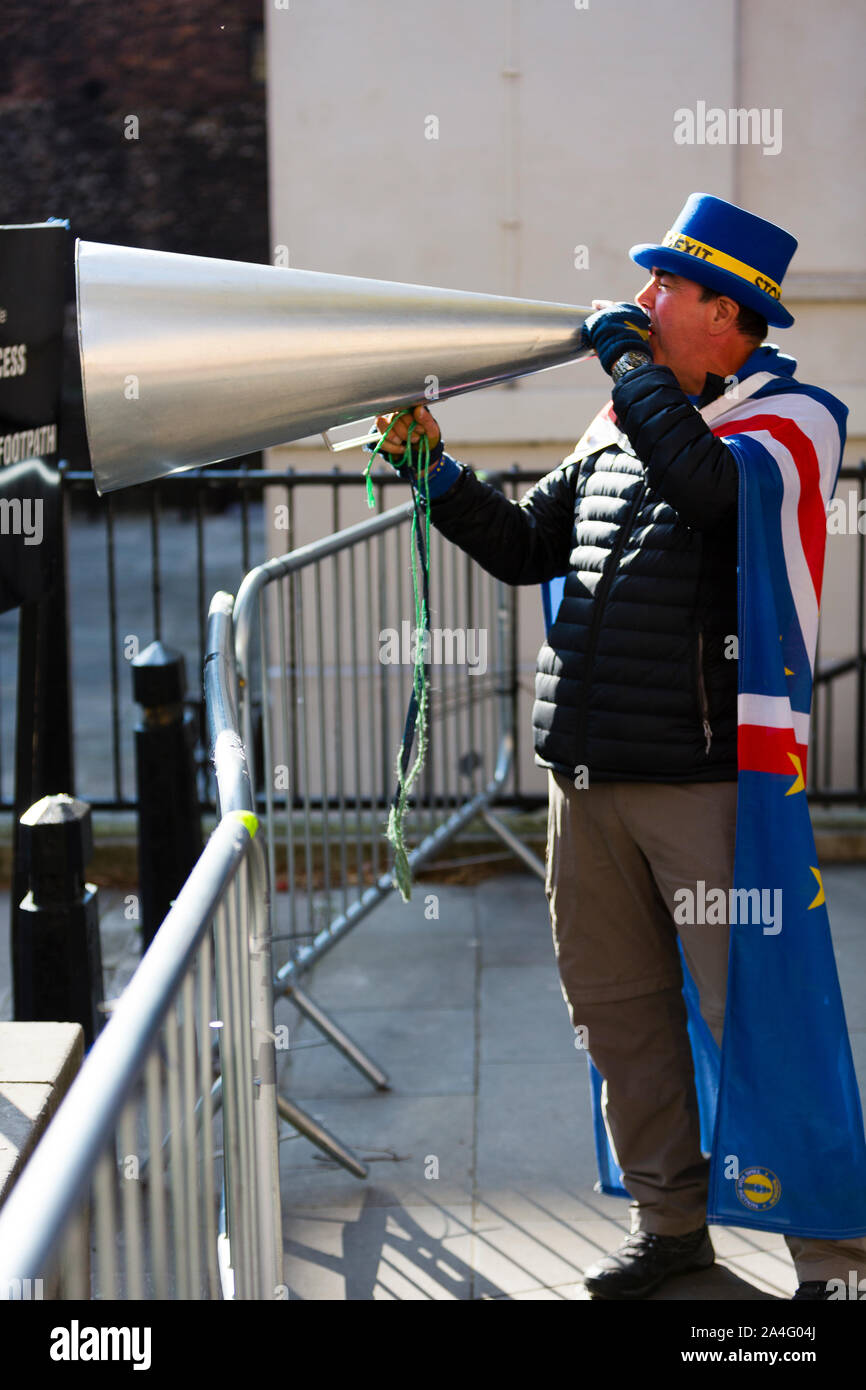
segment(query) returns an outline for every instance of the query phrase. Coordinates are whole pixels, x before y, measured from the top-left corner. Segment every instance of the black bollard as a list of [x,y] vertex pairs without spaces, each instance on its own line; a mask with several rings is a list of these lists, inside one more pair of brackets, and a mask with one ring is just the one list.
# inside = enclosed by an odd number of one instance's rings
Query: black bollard
[[144,708],[135,732],[138,803],[138,841],[142,950],[146,950],[202,851],[202,839],[195,765],[196,718],[191,710],[184,710],[185,668],[182,654],[154,641],[132,661],[134,699]]
[[79,1022],[83,1027],[88,1048],[106,1020],[99,1007],[103,1000],[103,987],[97,887],[85,881],[85,870],[93,852],[91,812],[88,804],[65,794],[45,796],[21,816],[19,841],[30,890],[21,902],[14,963],[15,1018],[19,1021]]

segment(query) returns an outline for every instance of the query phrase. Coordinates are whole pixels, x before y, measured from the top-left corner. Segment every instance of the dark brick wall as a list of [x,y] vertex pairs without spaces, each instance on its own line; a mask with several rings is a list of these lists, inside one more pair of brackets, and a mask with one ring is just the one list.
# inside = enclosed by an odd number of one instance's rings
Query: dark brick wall
[[[267,259],[265,91],[251,76],[253,33],[262,21],[262,0],[237,0],[232,4],[201,0],[137,0],[133,5],[111,0],[67,0],[56,6],[25,0],[5,0],[0,15],[0,40],[3,56],[0,84],[0,185],[4,221],[40,220],[48,214],[69,216],[79,237],[251,260]],[[125,139],[125,117],[138,117],[139,139]]]
[[[2,0],[0,22],[0,221],[14,223],[68,217],[73,237],[250,261],[268,261],[265,86],[255,72],[256,36],[261,34],[263,0],[134,0],[62,0],[56,4],[24,0]],[[63,448],[72,461],[82,462],[72,288],[70,276]],[[129,115],[138,119],[138,139],[125,138]]]

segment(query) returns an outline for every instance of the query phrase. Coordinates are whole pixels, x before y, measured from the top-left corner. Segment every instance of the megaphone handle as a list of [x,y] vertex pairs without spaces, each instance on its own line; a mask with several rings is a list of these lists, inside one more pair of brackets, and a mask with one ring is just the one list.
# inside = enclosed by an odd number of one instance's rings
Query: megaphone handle
[[333,428],[322,432],[322,437],[331,452],[339,452],[353,448],[360,447],[368,443],[378,441],[380,434],[379,430],[375,428],[375,417],[372,417],[373,427],[367,429],[365,433],[346,440],[332,439]]

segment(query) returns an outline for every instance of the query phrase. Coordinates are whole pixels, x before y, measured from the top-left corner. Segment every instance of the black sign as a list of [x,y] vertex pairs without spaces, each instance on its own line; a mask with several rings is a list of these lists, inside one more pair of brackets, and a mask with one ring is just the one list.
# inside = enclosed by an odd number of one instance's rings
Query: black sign
[[56,529],[59,517],[58,424],[60,402],[68,222],[54,219],[42,224],[0,227],[0,612],[41,596],[52,584],[56,558]]
[[45,460],[56,455],[60,393],[68,222],[54,220],[41,224],[0,227],[0,466],[36,457]]

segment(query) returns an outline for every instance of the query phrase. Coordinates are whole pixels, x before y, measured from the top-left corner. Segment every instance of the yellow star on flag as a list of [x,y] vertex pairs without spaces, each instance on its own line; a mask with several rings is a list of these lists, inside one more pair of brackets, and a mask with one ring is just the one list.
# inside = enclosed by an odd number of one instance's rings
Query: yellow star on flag
[[786,796],[805,790],[805,784],[800,757],[796,754],[788,752],[788,756],[795,768],[797,773],[797,778],[785,794]]
[[825,898],[821,873],[819,869],[813,866],[810,866],[811,871],[815,877],[819,886],[819,890],[812,902],[807,906],[809,910],[825,903]]

